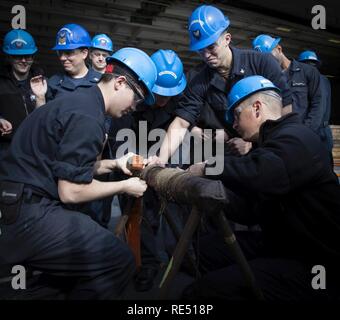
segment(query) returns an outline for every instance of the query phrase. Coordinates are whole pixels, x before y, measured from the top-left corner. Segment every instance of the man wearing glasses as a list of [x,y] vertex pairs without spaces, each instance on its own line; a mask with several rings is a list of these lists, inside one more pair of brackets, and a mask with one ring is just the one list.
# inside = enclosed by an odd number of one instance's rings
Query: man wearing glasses
[[118,118],[135,109],[137,104],[144,100],[153,103],[155,99],[151,90],[157,78],[156,67],[148,55],[139,49],[124,47],[108,58],[108,69],[97,85],[54,99],[38,110],[22,123],[15,136],[7,159],[0,164],[0,209],[2,213],[0,221],[1,236],[0,247],[0,263],[9,266],[20,264],[43,271],[47,278],[53,276],[55,285],[62,288],[68,299],[110,299],[119,297],[135,271],[134,259],[127,245],[86,215],[78,211],[70,209],[68,205],[88,202],[117,194],[124,193],[137,197],[141,196],[147,188],[145,182],[136,177],[120,181],[103,182],[93,177],[119,170],[128,175],[132,174],[127,168],[127,159],[134,154],[128,154],[119,159],[98,160],[105,138],[105,114]]
[[167,134],[160,151],[160,161],[166,163],[184,139],[185,129],[196,126],[199,121],[204,129],[225,129],[226,133],[223,139],[228,142],[229,150],[238,154],[248,153],[252,144],[239,138],[230,139],[238,135],[225,120],[224,115],[228,105],[227,94],[234,83],[244,77],[257,74],[265,76],[276,84],[282,90],[284,110],[291,111],[291,94],[282,74],[279,64],[268,54],[263,54],[247,50],[243,50],[230,46],[231,36],[229,29],[230,21],[219,9],[213,6],[202,5],[194,10],[189,20],[190,50],[198,52],[204,63],[192,70],[189,75],[188,85],[178,105],[175,118],[169,127]]
[[14,29],[6,33],[3,44],[3,51],[7,57],[7,64],[0,73],[0,160],[4,157],[8,149],[14,133],[24,119],[36,108],[44,104],[47,87],[46,81],[43,76],[43,70],[34,65],[34,54],[38,51],[33,37],[29,33],[24,30]]
[[64,71],[53,76],[49,79],[48,84],[49,89],[47,95],[47,100],[51,100],[62,94],[69,93],[75,91],[79,88],[88,88],[93,86],[100,80],[101,74],[93,69],[87,67],[86,62],[91,44],[91,39],[89,34],[82,26],[75,24],[66,24],[58,31],[56,39],[56,45],[52,48],[57,52],[59,59]]

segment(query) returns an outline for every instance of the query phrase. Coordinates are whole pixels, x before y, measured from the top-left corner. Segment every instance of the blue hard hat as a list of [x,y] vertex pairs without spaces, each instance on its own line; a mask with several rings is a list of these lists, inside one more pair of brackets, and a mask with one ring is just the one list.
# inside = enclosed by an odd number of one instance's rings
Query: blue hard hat
[[56,39],[56,45],[51,50],[71,50],[83,47],[87,47],[87,48],[91,46],[91,39],[89,33],[81,26],[77,24],[66,24],[58,31]]
[[189,48],[193,51],[197,51],[212,45],[229,26],[230,22],[227,16],[226,16],[217,8],[213,6],[201,5],[193,11],[189,19],[188,28],[189,32],[190,42]]
[[9,55],[31,55],[37,52],[37,48],[35,42],[33,38],[27,31],[19,29],[13,29],[6,34],[4,38],[3,47],[3,52]]
[[114,51],[113,50],[113,44],[111,40],[107,35],[103,34],[98,34],[100,35],[97,35],[92,38],[91,47],[92,48],[98,49],[110,52]]
[[176,53],[172,50],[159,50],[150,56],[155,65],[157,70],[157,79],[152,91],[157,94],[164,96],[175,96],[181,93],[185,89],[186,85],[186,79],[185,75],[183,71],[183,65],[180,59]]
[[257,92],[267,90],[273,90],[280,93],[280,89],[275,86],[271,81],[261,76],[256,75],[250,76],[238,81],[232,88],[228,96],[228,109],[226,115],[226,120],[233,123],[233,112],[236,107],[243,101],[251,95]]
[[106,58],[106,62],[109,63],[112,61],[117,61],[123,64],[135,73],[137,80],[143,83],[147,90],[147,95],[145,101],[147,104],[152,105],[155,103],[155,98],[152,89],[156,81],[157,77],[157,70],[155,64],[147,54],[141,50],[136,48],[128,48],[123,48],[117,51],[111,56]]
[[262,52],[266,52],[270,53],[278,44],[280,42],[281,38],[274,38],[268,35],[262,34],[258,36],[253,40],[252,45],[254,50]]
[[320,63],[320,61],[318,57],[314,51],[305,51],[301,52],[298,58],[298,61],[302,62],[305,61],[313,61],[319,63]]

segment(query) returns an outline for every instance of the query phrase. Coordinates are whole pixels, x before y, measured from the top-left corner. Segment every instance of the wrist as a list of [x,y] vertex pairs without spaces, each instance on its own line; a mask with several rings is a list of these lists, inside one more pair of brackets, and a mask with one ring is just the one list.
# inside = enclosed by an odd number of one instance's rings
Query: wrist
[[120,194],[126,193],[126,181],[128,180],[122,180],[116,183],[119,183],[118,192]]

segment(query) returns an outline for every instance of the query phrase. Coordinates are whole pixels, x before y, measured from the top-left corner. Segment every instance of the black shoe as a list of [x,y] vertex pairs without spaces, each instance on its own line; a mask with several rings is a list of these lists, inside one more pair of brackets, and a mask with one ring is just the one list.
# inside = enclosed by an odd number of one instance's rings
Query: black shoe
[[142,292],[150,290],[153,286],[154,282],[154,278],[155,278],[158,272],[157,268],[144,266],[139,270],[134,279],[134,282],[135,290],[139,292]]

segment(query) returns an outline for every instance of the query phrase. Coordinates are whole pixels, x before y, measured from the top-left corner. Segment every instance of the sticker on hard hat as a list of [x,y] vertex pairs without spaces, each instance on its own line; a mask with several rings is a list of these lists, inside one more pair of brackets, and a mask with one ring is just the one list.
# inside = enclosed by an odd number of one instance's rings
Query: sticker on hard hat
[[199,39],[201,36],[200,30],[195,30],[192,32],[194,37],[197,39]]
[[105,48],[108,44],[108,43],[107,39],[103,38],[99,38],[98,40],[100,41],[100,45],[105,46]]
[[66,43],[66,32],[62,31],[64,32],[60,32],[58,39],[58,44],[61,45],[65,45]]
[[24,45],[27,45],[27,42],[22,39],[15,39],[10,43],[13,44],[18,48],[20,48]]
[[270,81],[266,79],[262,79],[261,81],[260,79],[261,84],[265,84],[263,85],[267,84],[271,84],[271,81]]
[[67,28],[63,28],[59,31],[58,38],[58,44],[61,45],[66,45],[66,35],[68,34],[70,40],[73,36],[73,34],[71,30]]
[[173,72],[168,70],[164,70],[166,71],[163,71],[158,74],[159,76],[166,75],[167,75],[167,74],[172,76],[176,79],[177,79],[177,75]]
[[193,20],[190,24],[189,29],[191,29],[192,25],[196,23],[199,23],[202,28],[203,28],[204,22],[205,21],[199,20]]

